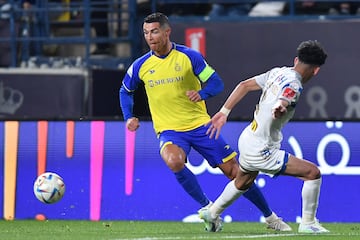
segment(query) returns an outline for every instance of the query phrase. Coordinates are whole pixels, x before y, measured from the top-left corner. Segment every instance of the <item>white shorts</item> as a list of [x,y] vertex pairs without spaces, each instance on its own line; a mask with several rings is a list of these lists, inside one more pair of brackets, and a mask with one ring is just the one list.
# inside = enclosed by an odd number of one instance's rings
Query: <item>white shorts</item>
[[241,169],[245,172],[251,172],[255,171],[262,172],[273,177],[278,175],[285,170],[288,159],[289,154],[283,150],[276,147],[268,147],[264,146],[258,142],[256,138],[252,137],[251,133],[245,130],[241,135],[239,139],[238,144],[240,155],[239,160]]

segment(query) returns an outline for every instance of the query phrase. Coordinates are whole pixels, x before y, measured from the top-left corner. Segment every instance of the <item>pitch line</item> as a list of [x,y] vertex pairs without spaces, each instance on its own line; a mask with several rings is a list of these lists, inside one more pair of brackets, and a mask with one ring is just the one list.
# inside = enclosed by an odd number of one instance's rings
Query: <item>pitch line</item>
[[[288,233],[290,234],[268,234],[248,235],[230,235],[226,236],[222,235],[216,235],[217,234],[206,236],[185,237],[187,238],[185,239],[214,239],[219,239],[219,236],[223,239],[241,239],[266,238],[272,238],[289,237],[308,236],[312,235],[310,234]],[[178,237],[170,236],[168,237],[153,237],[133,238],[122,238],[112,239],[115,240],[171,240],[184,239],[186,238],[182,237]],[[342,234],[333,234],[329,233],[331,234],[315,234],[316,236],[320,235],[329,236],[329,235],[334,236],[345,236]]]

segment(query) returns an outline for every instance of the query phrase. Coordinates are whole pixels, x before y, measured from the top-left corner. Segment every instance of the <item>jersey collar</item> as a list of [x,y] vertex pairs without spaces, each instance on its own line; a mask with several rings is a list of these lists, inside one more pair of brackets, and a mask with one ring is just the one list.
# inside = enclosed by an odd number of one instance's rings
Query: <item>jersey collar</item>
[[173,49],[176,49],[176,43],[172,42],[172,47],[168,53],[164,55],[159,56],[154,53],[155,52],[151,50],[151,55],[153,55],[162,59],[166,58],[171,52]]

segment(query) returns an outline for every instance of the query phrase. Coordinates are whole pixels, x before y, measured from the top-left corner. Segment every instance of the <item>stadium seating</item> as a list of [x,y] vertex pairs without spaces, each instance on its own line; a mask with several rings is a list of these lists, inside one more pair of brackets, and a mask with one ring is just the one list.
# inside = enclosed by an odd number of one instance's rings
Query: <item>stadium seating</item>
[[[30,10],[26,11],[19,5],[17,0],[9,0],[7,5],[0,3],[0,49],[2,53],[0,60],[0,67],[61,67],[65,65],[72,67],[82,67],[120,69],[126,69],[133,60],[143,53],[143,46],[140,23],[146,12],[163,11],[174,21],[189,22],[198,21],[285,21],[297,19],[304,20],[315,20],[353,18],[359,18],[360,12],[345,14],[340,10],[329,9],[335,1],[316,0],[311,1],[319,5],[306,12],[299,5],[306,1],[300,0],[273,0],[284,9],[276,15],[266,13],[268,1],[242,0],[136,0],[63,0],[59,1],[53,0],[35,0],[35,6]],[[260,3],[267,3],[257,7],[257,13],[238,15],[234,14],[222,15],[212,15],[208,13],[199,13],[193,8],[188,8],[189,4],[207,6],[207,8],[213,4],[239,4],[250,3],[254,6]],[[97,36],[94,25],[101,23],[109,28],[109,36]],[[109,44],[112,48],[105,54],[96,54],[96,44]],[[107,19],[100,19],[92,17],[94,12],[108,13]],[[139,2],[146,2],[146,9],[140,13],[138,8]],[[355,5],[360,4],[359,0],[344,1]],[[173,11],[174,7],[183,11]],[[326,6],[325,10],[318,6]]]

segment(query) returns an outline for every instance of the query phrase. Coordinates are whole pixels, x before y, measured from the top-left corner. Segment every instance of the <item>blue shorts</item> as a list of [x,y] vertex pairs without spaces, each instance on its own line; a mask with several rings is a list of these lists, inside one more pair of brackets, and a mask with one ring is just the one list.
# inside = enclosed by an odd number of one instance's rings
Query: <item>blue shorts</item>
[[160,141],[160,153],[164,147],[169,144],[175,144],[183,149],[187,157],[191,149],[192,148],[202,155],[206,159],[210,166],[214,168],[223,163],[231,159],[237,155],[237,154],[224,140],[220,134],[219,139],[211,138],[206,133],[208,126],[202,126],[193,130],[184,132],[180,132],[171,130],[167,130],[160,133],[158,137]]

